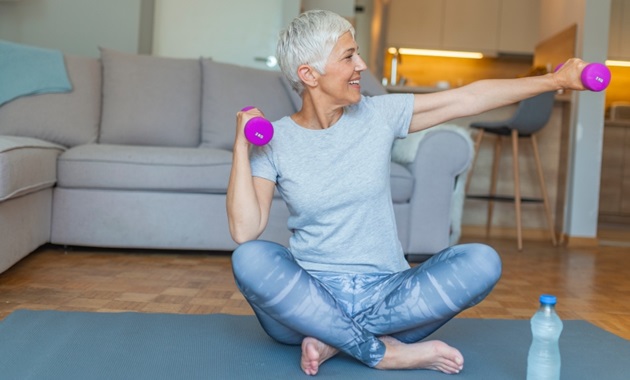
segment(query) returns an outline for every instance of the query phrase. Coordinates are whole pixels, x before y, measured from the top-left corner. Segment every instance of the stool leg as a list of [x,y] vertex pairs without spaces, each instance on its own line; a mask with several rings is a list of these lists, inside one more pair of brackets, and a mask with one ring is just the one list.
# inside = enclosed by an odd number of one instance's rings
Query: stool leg
[[502,145],[502,139],[500,135],[497,135],[495,142],[493,157],[492,169],[488,204],[487,213],[486,236],[489,236],[492,223],[494,203],[493,198],[496,194],[497,181],[499,165],[501,151]]
[[553,246],[556,246],[557,244],[556,236],[552,219],[550,206],[547,192],[544,180],[544,176],[540,159],[538,147],[537,140],[535,135],[531,135],[531,140],[537,169],[538,177],[541,188],[542,195],[548,226],[550,232]]
[[475,140],[474,147],[474,155],[470,170],[468,174],[465,190],[466,195],[467,194],[469,189],[470,184],[473,172],[477,159],[480,147],[480,145],[484,135],[484,131],[483,129],[479,129]]
[[516,218],[517,242],[518,250],[521,251],[523,247],[522,242],[521,210],[520,178],[519,169],[519,159],[518,144],[519,138],[517,130],[512,130],[512,144],[513,158],[514,186],[515,208]]

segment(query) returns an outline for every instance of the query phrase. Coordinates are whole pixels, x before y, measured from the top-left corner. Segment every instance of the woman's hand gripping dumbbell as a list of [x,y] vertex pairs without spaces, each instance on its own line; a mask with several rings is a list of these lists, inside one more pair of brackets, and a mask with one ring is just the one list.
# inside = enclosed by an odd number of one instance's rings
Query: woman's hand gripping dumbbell
[[[595,92],[600,92],[607,88],[611,80],[611,72],[603,63],[590,63],[583,67],[580,74],[581,81],[584,87],[589,90]],[[554,72],[558,72],[565,64],[560,64],[555,68]]]
[[[245,136],[249,142],[255,145],[261,146],[266,144],[272,139],[274,131],[273,127],[270,121],[261,116],[254,116],[246,122],[245,126],[244,131]],[[249,107],[245,107],[240,111],[244,112],[256,108],[252,106],[247,106]]]

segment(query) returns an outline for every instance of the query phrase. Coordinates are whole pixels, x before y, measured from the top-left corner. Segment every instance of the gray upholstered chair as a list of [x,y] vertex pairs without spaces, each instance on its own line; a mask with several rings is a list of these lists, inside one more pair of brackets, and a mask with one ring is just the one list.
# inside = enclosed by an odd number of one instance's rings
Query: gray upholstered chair
[[[490,122],[475,122],[470,124],[471,128],[477,130],[477,135],[475,141],[475,154],[465,191],[468,193],[468,188],[473,172],[481,142],[485,134],[488,133],[496,136],[489,194],[481,196],[467,195],[468,198],[488,200],[488,213],[486,229],[488,234],[492,223],[493,201],[513,201],[515,205],[517,237],[518,250],[522,249],[521,202],[543,202],[552,242],[556,246],[556,239],[540,158],[535,134],[547,124],[552,113],[555,92],[548,92],[521,101],[512,117],[506,120]],[[543,199],[521,198],[519,168],[519,138],[529,138],[532,144],[535,161]],[[514,197],[500,196],[496,194],[496,189],[498,169],[498,158],[500,154],[502,137],[511,136],[514,179]]]

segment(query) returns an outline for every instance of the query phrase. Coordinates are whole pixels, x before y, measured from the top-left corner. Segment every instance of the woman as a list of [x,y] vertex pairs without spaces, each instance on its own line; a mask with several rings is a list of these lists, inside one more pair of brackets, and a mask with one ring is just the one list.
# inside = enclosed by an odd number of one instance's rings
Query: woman
[[[279,342],[302,346],[301,366],[306,374],[315,375],[321,364],[341,351],[372,367],[382,369],[432,369],[451,374],[462,371],[464,359],[457,349],[439,341],[422,340],[461,311],[476,304],[486,297],[501,276],[501,262],[493,248],[480,244],[457,245],[438,253],[422,265],[411,268],[405,260],[397,235],[389,184],[389,168],[391,147],[394,140],[455,118],[474,114],[519,101],[543,92],[565,89],[583,89],[578,76],[585,62],[570,59],[559,72],[538,77],[503,80],[484,80],[456,89],[425,95],[393,94],[375,97],[363,97],[360,92],[360,76],[367,67],[359,55],[352,26],[342,17],[328,11],[309,11],[297,17],[280,36],[277,53],[282,72],[302,98],[303,104],[299,112],[274,122],[275,136],[269,144],[252,150],[243,133],[245,122],[262,113],[257,109],[238,113],[227,206],[231,235],[240,245],[233,254],[233,268],[236,282],[267,333]],[[271,242],[256,240],[265,229],[275,187],[279,190],[290,211],[288,226],[293,233],[288,248]]]

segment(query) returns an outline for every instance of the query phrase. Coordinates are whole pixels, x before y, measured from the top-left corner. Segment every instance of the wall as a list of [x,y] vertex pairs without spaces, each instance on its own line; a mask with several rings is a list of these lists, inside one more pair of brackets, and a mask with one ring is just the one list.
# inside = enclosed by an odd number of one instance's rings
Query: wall
[[314,9],[324,9],[332,11],[348,19],[352,22],[354,22],[353,18],[355,17],[355,0],[301,0],[301,11],[309,10]]
[[0,3],[0,38],[11,41],[19,41],[19,19],[17,16],[18,3],[7,2],[9,3]]
[[[278,32],[299,12],[299,0],[267,0],[263,2],[254,0],[239,0],[224,2],[211,2],[204,0],[182,0],[178,1],[156,0],[153,52],[156,55],[178,57],[210,57],[214,60],[261,68],[266,68],[264,58],[275,55]],[[264,61],[258,61],[254,58],[262,58]]]
[[203,0],[164,1],[157,0],[29,0],[16,2],[0,2],[0,39],[49,48],[60,49],[65,53],[99,57],[98,46],[129,52],[151,54],[155,48],[156,55],[196,57],[201,56],[211,56],[218,60],[265,67],[262,63],[252,62],[255,56],[266,57],[275,53],[275,46],[278,31],[299,13],[300,0],[236,0],[229,2],[218,2]]
[[370,50],[366,61],[372,72],[379,78],[384,72],[383,64],[384,62],[384,54],[386,42],[386,24],[388,9],[388,4],[389,0],[373,0],[372,5],[370,31]]
[[98,45],[128,52],[140,52],[144,40],[151,37],[140,33],[142,29],[141,22],[146,19],[146,12],[150,12],[152,1],[134,0],[30,0],[17,2],[0,3],[0,38],[12,41],[41,47],[59,49],[66,53],[79,55],[98,56]]
[[[156,7],[153,52],[157,55],[181,57],[207,56],[219,61],[266,69],[265,62],[254,58],[264,58],[275,54],[278,33],[302,10],[313,9],[330,9],[348,18],[355,26],[357,40],[362,55],[369,56],[370,50],[370,35],[373,7],[373,0],[346,0],[342,2],[331,0],[268,0],[264,2],[253,0],[242,0],[218,3],[201,0],[184,0],[176,2],[165,0],[156,0]],[[355,5],[365,9],[360,13],[355,13]]]
[[356,0],[356,6],[362,8],[364,11],[355,13],[355,38],[359,47],[359,53],[365,61],[371,71],[374,66],[371,65],[370,58],[372,55],[372,42],[371,44],[373,22],[374,6],[374,0]]

